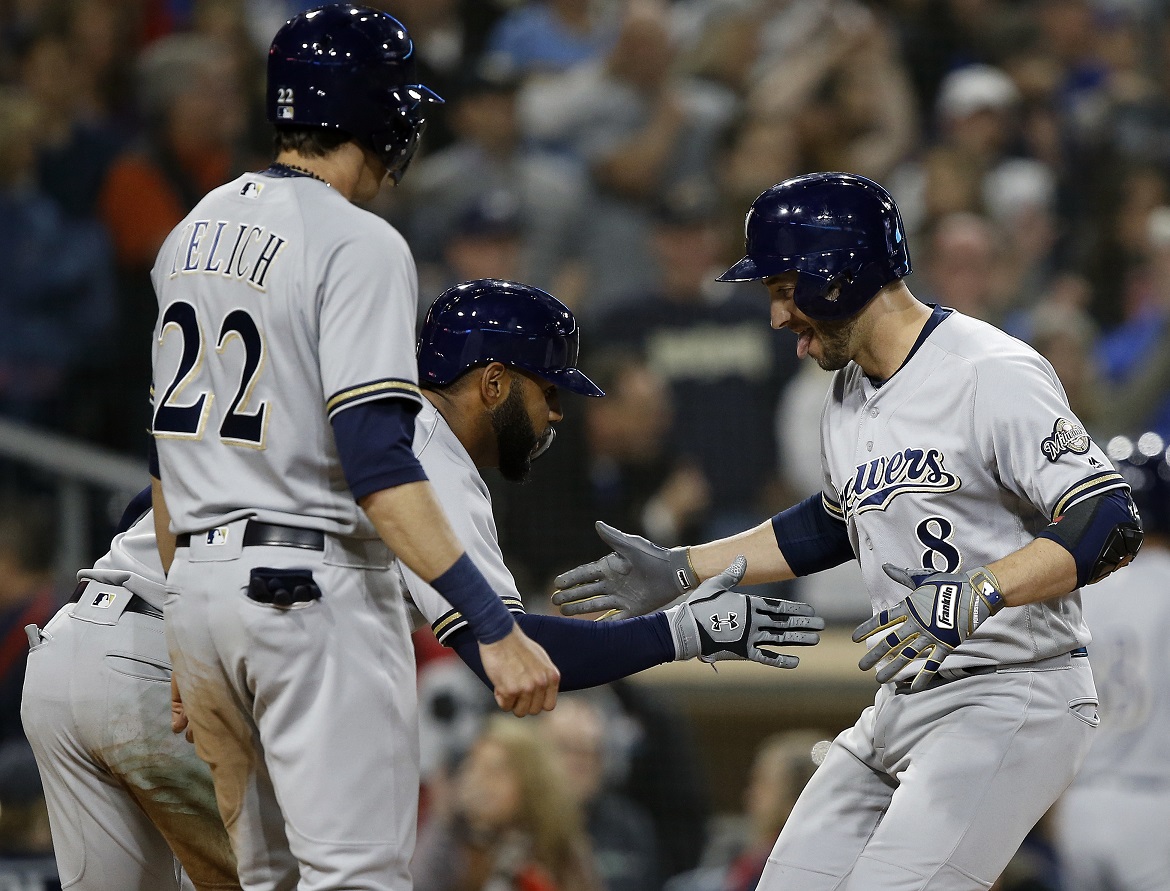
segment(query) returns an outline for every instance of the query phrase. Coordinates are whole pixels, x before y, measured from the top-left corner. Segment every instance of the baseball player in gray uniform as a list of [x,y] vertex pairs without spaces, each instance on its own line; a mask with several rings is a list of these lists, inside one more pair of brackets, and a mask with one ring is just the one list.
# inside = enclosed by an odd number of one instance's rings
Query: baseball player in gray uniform
[[797,334],[797,352],[836,372],[821,415],[823,490],[751,531],[700,546],[667,550],[603,526],[614,554],[559,576],[555,600],[569,612],[606,609],[634,614],[675,596],[725,566],[728,553],[747,555],[747,583],[801,576],[854,558],[859,561],[875,613],[853,635],[871,646],[859,665],[878,668],[876,703],[836,739],[784,827],[760,881],[764,891],[966,890],[990,888],[1028,831],[1070,783],[1087,751],[1098,719],[1078,590],[1130,561],[1141,541],[1141,528],[1126,484],[1074,417],[1052,367],[1029,347],[981,321],[916,301],[902,279],[911,271],[902,222],[892,199],[878,184],[854,174],[825,173],[797,177],[770,188],[755,201],[746,220],[747,255],[720,280],[763,280],[771,296],[771,325]]
[[[169,723],[171,665],[163,633],[164,582],[147,490],[131,504],[107,554],[77,575],[80,582],[72,600],[40,631],[30,625],[33,640],[22,698],[22,722],[35,754],[47,802],[56,860],[63,887],[99,891],[172,891],[180,888],[239,889],[234,860],[216,803],[209,770],[188,741],[172,733]],[[181,876],[176,854],[185,866],[189,880]]]
[[[167,730],[170,663],[163,638],[164,579],[157,549],[148,488],[132,502],[107,555],[79,575],[81,582],[74,598],[37,637],[24,692],[23,715],[46,788],[55,846],[62,876],[82,889],[162,891],[180,887],[172,847],[198,888],[238,888],[234,859],[215,803],[210,772],[189,743]],[[560,414],[557,386],[594,396],[602,393],[575,366],[578,332],[572,313],[545,292],[513,282],[479,281],[451,288],[432,306],[419,342],[418,360],[426,378],[427,398],[415,428],[414,448],[460,541],[526,631],[548,648],[568,688],[602,683],[669,660],[744,658],[790,668],[797,658],[773,652],[776,646],[813,644],[823,623],[807,606],[724,591],[735,575],[721,576],[668,612],[623,622],[602,624],[527,614],[498,546],[489,493],[478,468],[499,465],[511,480],[523,478],[534,456],[548,446]],[[394,568],[424,620],[487,681],[466,620],[430,585],[399,561]],[[707,635],[706,625],[735,616]]]
[[1149,433],[1135,439],[1115,437],[1105,449],[1128,483],[1142,518],[1145,535],[1142,551],[1123,576],[1112,576],[1083,592],[1084,618],[1091,631],[1094,673],[1100,698],[1102,722],[1081,771],[1059,803],[1056,814],[1056,839],[1065,891],[1170,891],[1170,750],[1165,742],[1170,734],[1170,666],[1163,638],[1170,621],[1170,450],[1158,434]]
[[276,129],[276,162],[262,173],[245,175],[208,193],[164,241],[151,276],[159,302],[153,361],[153,437],[158,459],[153,505],[168,593],[165,624],[168,647],[198,753],[210,765],[220,808],[245,889],[407,889],[415,835],[418,759],[414,662],[404,601],[390,565],[397,556],[466,616],[500,706],[522,716],[554,706],[559,674],[546,653],[523,633],[453,534],[412,449],[414,418],[421,404],[413,349],[418,285],[410,250],[390,224],[350,203],[372,199],[386,179],[398,180],[413,154],[435,94],[415,81],[413,44],[400,22],[377,10],[337,3],[299,14],[278,31],[269,52],[267,105]]

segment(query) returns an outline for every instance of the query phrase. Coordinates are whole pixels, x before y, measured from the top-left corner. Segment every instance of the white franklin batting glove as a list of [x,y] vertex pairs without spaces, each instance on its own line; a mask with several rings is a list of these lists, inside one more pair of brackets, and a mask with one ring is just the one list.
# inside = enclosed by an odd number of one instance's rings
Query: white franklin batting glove
[[857,643],[887,631],[858,662],[864,672],[890,656],[889,660],[876,674],[879,683],[887,683],[916,658],[925,657],[925,662],[912,682],[911,693],[923,689],[935,678],[945,657],[970,636],[983,621],[1004,607],[1004,599],[994,574],[984,566],[967,572],[947,573],[921,569],[902,569],[887,563],[882,566],[888,577],[913,590],[909,596],[894,607],[881,611],[853,631],[852,639]]
[[[824,622],[805,605],[808,614],[797,617],[791,615],[793,604],[786,601],[744,594],[728,590],[742,579],[747,567],[746,559],[741,556],[722,573],[706,581],[684,602],[665,611],[676,649],[676,661],[696,658],[709,663],[724,660],[748,660],[782,668],[795,668],[799,662],[798,657],[775,652],[772,648],[780,646],[811,646],[819,642],[817,631],[824,629]],[[794,617],[800,621],[799,630],[793,630]]]
[[612,548],[613,552],[598,560],[564,572],[555,578],[552,600],[567,617],[604,611],[604,619],[620,619],[643,615],[657,611],[699,587],[698,578],[690,564],[686,548],[666,549],[642,537],[625,533],[598,521],[594,525],[601,539]]

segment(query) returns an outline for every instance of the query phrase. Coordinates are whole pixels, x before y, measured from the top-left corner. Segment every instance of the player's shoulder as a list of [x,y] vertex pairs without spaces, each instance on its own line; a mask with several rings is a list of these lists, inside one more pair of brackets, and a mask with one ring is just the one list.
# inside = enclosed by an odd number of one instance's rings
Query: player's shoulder
[[929,346],[979,366],[990,363],[1012,360],[1042,364],[1042,358],[1030,345],[987,322],[952,310],[930,335],[926,341]]

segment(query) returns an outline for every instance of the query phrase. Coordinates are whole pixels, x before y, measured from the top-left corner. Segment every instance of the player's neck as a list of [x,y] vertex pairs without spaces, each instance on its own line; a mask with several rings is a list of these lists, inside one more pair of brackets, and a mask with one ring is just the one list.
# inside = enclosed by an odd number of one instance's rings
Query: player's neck
[[431,404],[439,413],[468,453],[478,470],[498,464],[498,457],[494,451],[494,439],[490,434],[490,423],[484,424],[486,416],[482,411],[468,406],[459,397],[457,393],[448,388],[440,390],[423,389],[423,394]]
[[866,316],[863,320],[865,330],[859,331],[860,343],[853,359],[871,379],[884,381],[893,376],[904,363],[932,312],[930,307],[918,301],[900,282],[898,287],[882,291],[866,309]]
[[304,156],[294,151],[282,151],[277,155],[275,162],[323,181],[348,200],[357,200],[359,191],[369,174],[365,169],[367,160],[362,149],[352,142],[348,142],[323,156],[315,157]]

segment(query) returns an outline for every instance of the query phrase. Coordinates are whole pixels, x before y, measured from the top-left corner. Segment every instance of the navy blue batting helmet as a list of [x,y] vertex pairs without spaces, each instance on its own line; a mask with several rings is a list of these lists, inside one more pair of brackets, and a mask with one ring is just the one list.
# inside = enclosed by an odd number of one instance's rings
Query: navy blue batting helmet
[[290,19],[276,35],[269,50],[266,105],[269,120],[278,127],[305,126],[340,129],[378,155],[396,182],[405,170],[420,141],[428,108],[444,100],[416,80],[414,45],[404,26],[390,15],[374,9],[348,4],[333,4],[309,10]]
[[1158,433],[1148,432],[1134,439],[1124,436],[1113,437],[1106,446],[1106,453],[1131,487],[1132,498],[1141,518],[1143,531],[1170,536],[1170,445]]
[[746,256],[719,277],[718,281],[746,281],[766,278],[794,270],[799,272],[793,301],[804,314],[815,320],[839,320],[859,312],[885,284],[910,274],[911,266],[902,219],[893,198],[878,184],[862,176],[845,173],[816,173],[785,180],[762,193],[752,204],[745,222]]
[[539,288],[507,280],[480,279],[458,284],[444,291],[432,304],[424,319],[417,350],[420,383],[449,384],[469,369],[495,361],[530,372],[568,390],[587,396],[604,396],[604,392],[576,367],[579,350],[579,328],[571,311],[556,298]]

